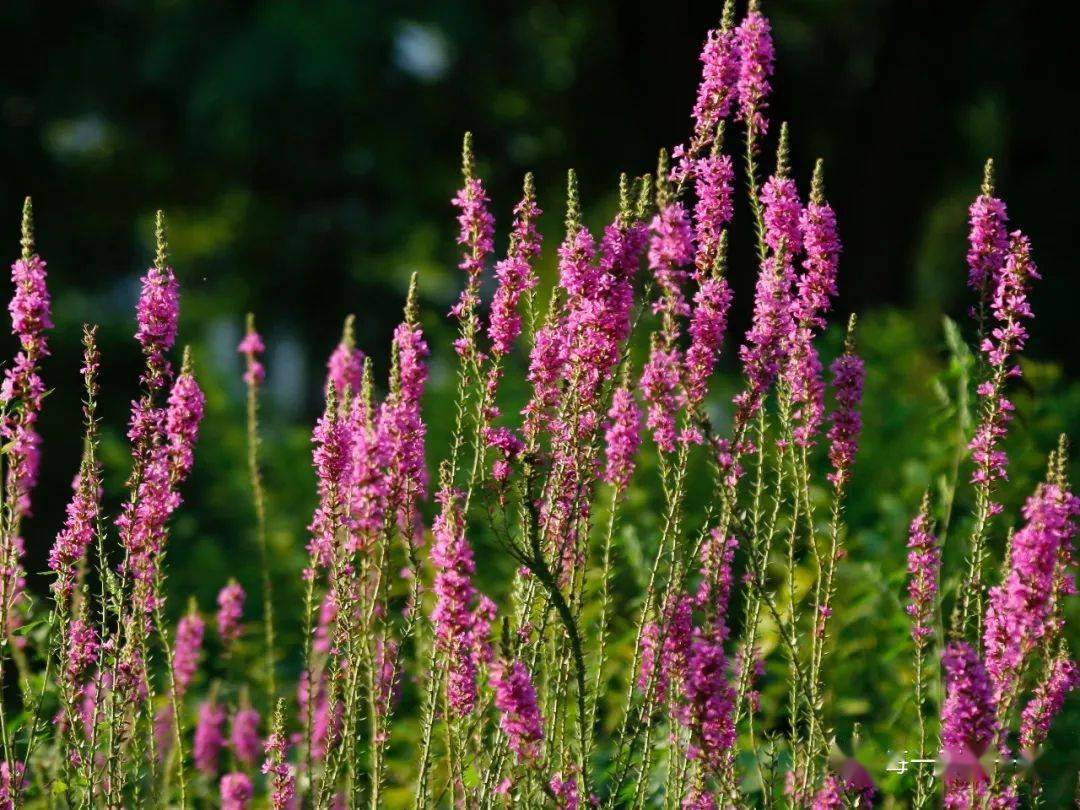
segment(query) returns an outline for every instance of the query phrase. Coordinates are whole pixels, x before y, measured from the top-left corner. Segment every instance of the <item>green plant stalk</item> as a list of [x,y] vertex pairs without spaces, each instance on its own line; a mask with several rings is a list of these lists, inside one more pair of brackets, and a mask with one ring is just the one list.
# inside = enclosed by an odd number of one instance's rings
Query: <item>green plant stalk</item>
[[182,810],[187,806],[185,764],[182,718],[177,695],[173,653],[163,619],[160,600],[154,609],[154,621],[165,652],[166,662],[169,678],[169,691],[174,731],[180,806]]
[[247,458],[256,522],[256,535],[260,553],[263,602],[265,659],[267,690],[267,712],[272,711],[277,693],[275,673],[276,665],[275,633],[273,609],[272,582],[269,563],[265,493],[258,455],[260,443],[258,412],[258,382],[250,377],[247,384],[246,413],[247,439]]
[[610,601],[611,547],[621,499],[621,493],[617,487],[613,487],[609,511],[609,516],[604,538],[601,568],[601,602],[599,624],[597,635],[596,671],[593,681],[593,689],[590,703],[589,720],[589,728],[595,728],[602,683],[605,661]]

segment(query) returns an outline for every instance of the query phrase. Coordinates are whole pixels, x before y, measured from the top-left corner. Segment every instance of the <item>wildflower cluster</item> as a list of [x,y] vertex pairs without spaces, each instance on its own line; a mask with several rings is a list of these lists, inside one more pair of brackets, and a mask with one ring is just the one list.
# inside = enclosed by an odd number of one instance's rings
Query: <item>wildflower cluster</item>
[[[913,701],[895,709],[918,721],[903,743],[919,750],[914,778],[896,781],[839,751],[829,663],[842,568],[858,537],[846,524],[845,501],[856,480],[865,371],[852,315],[842,331],[829,324],[841,279],[840,217],[826,199],[822,160],[803,185],[789,126],[770,121],[774,53],[770,23],[755,0],[740,18],[731,0],[700,54],[702,70],[686,142],[660,154],[655,173],[620,177],[617,210],[595,230],[585,222],[577,176],[570,172],[554,285],[541,286],[541,208],[529,174],[501,246],[490,197],[466,135],[456,208],[461,292],[448,313],[458,336],[433,352],[457,367],[445,458],[429,458],[425,402],[431,351],[421,323],[422,282],[413,275],[382,380],[349,315],[329,357],[309,456],[315,480],[300,588],[299,644],[275,633],[269,524],[258,420],[262,386],[274,373],[273,331],[264,339],[249,314],[237,352],[246,394],[247,459],[261,578],[240,566],[209,605],[192,599],[170,619],[165,586],[172,519],[182,505],[207,405],[190,351],[175,359],[181,290],[159,213],[154,261],[141,280],[133,333],[144,360],[128,426],[130,470],[119,512],[110,518],[99,445],[97,330],[84,330],[84,443],[66,513],[49,555],[49,604],[27,596],[20,538],[36,479],[50,300],[27,203],[10,311],[19,349],[0,389],[0,427],[6,443],[0,535],[0,695],[0,808],[68,801],[71,806],[344,807],[870,807],[882,791],[918,807],[1012,807],[1039,798],[1039,783],[1004,761],[1037,758],[1080,673],[1068,647],[1066,602],[1075,594],[1074,538],[1080,503],[1069,487],[1065,442],[1051,454],[1046,478],[1026,502],[1017,531],[1005,532],[1006,437],[1014,408],[1008,393],[1033,317],[1028,286],[1038,278],[1028,237],[1010,227],[990,171],[971,210],[967,281],[977,296],[979,419],[958,446],[969,452],[974,505],[964,538],[948,531],[958,479],[926,494],[908,528],[904,644],[911,643]],[[731,244],[736,226],[753,237],[753,302],[735,301]],[[735,394],[712,390],[722,362],[739,368]],[[735,305],[753,313],[745,335],[728,335]],[[37,613],[48,634],[14,632]],[[525,403],[506,384],[524,368]],[[944,566],[963,556],[958,577]]]

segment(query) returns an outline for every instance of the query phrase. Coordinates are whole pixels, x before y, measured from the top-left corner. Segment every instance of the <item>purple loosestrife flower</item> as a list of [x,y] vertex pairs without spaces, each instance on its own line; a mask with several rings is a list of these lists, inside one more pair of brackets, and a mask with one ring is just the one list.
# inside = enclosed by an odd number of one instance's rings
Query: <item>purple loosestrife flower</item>
[[693,406],[699,406],[707,394],[708,382],[714,371],[727,323],[727,317],[732,295],[726,280],[722,278],[709,277],[704,280],[694,298],[694,308],[689,329],[691,343],[686,353],[686,370],[685,389],[688,402]]
[[30,516],[30,494],[36,483],[40,457],[40,438],[36,426],[46,391],[39,374],[40,361],[50,354],[44,332],[53,326],[51,319],[51,301],[46,282],[46,264],[33,250],[32,211],[28,197],[24,204],[22,236],[23,249],[21,258],[12,265],[11,274],[14,292],[8,307],[12,324],[12,333],[19,338],[20,348],[11,367],[5,370],[5,378],[0,390],[0,401],[9,407],[0,431],[0,435],[8,445],[8,460],[7,479],[15,498],[19,516]]
[[175,683],[176,696],[180,698],[185,694],[198,668],[205,628],[202,618],[192,609],[189,613],[180,619],[177,626],[173,656],[173,675]]
[[681,807],[684,810],[718,810],[718,806],[715,798],[706,788],[701,788],[694,786],[683,800]]
[[198,436],[198,429],[204,414],[205,404],[205,396],[190,371],[184,370],[177,378],[169,394],[165,425],[165,436],[169,449],[170,473],[173,479],[180,481],[185,479],[193,464],[193,449]]
[[218,610],[216,614],[216,620],[218,635],[224,647],[228,649],[239,639],[242,633],[241,619],[246,595],[244,590],[236,581],[232,580],[222,588],[217,597]]
[[[1009,365],[1025,346],[1028,334],[1022,322],[1034,316],[1027,298],[1027,286],[1030,280],[1040,278],[1030,255],[1030,240],[1018,230],[1011,235],[1008,257],[999,275],[991,303],[992,312],[996,323],[981,347],[992,369],[990,378],[979,385],[982,416],[969,446],[976,467],[971,481],[987,488],[1007,477],[1007,457],[1000,444],[1006,434],[1013,408],[1012,404],[1002,393],[1006,378],[1021,376],[1020,367]],[[1000,505],[991,503],[991,515],[1001,510]]]
[[391,460],[392,449],[384,425],[375,423],[369,403],[361,396],[352,401],[349,417],[353,439],[349,498],[349,536],[347,550],[351,553],[371,548],[379,534],[383,530],[389,494],[389,472],[387,466]]
[[633,298],[633,277],[645,244],[646,230],[638,224],[626,226],[618,218],[604,229],[595,265],[590,260],[595,251],[595,244],[582,227],[572,241],[578,248],[573,251],[580,259],[568,255],[564,266],[569,271],[580,263],[580,271],[569,283],[563,326],[567,348],[564,376],[569,384],[566,396],[578,404],[576,423],[553,424],[556,440],[564,442],[568,448],[587,439],[598,424],[600,414],[595,409],[605,382],[610,379],[620,358],[622,345],[629,335]]
[[[568,337],[567,378],[573,383],[569,394],[588,407],[595,405],[604,383],[609,379],[619,361],[621,345],[629,335],[633,296],[633,276],[644,246],[645,229],[638,225],[623,227],[617,219],[604,229],[596,264],[591,266],[580,292],[568,296],[565,329]],[[594,423],[579,424],[579,435],[585,435],[595,427]]]
[[511,428],[505,427],[490,427],[484,429],[484,439],[487,447],[495,451],[499,456],[493,463],[492,476],[496,482],[503,483],[508,479],[512,471],[511,464],[519,458],[524,449],[524,444]]
[[909,575],[908,588],[909,602],[905,609],[912,620],[911,633],[916,645],[922,648],[933,633],[932,626],[941,560],[941,552],[937,539],[932,532],[928,498],[924,498],[922,508],[911,524],[907,546],[909,548],[907,570]]
[[824,200],[821,185],[821,162],[816,167],[812,188],[811,200],[801,214],[799,224],[805,256],[802,263],[805,272],[798,278],[798,295],[796,303],[796,317],[799,322],[821,329],[825,326],[824,316],[837,292],[837,274],[841,246],[838,236],[835,213],[830,205]]
[[137,307],[137,329],[135,336],[141,345],[147,361],[147,372],[143,382],[151,389],[160,388],[165,384],[168,374],[168,362],[165,354],[174,346],[179,314],[179,287],[172,268],[165,266],[155,266],[149,268],[141,281],[141,292]]
[[347,391],[354,396],[359,393],[362,382],[364,355],[353,343],[351,334],[352,326],[350,315],[345,328],[347,337],[343,338],[335,348],[327,362],[327,384],[333,383],[335,390],[340,398],[344,398]]
[[475,178],[471,145],[471,134],[466,133],[463,146],[463,166],[464,184],[451,201],[458,210],[459,235],[456,242],[464,248],[459,266],[466,274],[466,281],[458,301],[451,309],[451,315],[462,323],[462,334],[453,344],[459,354],[464,355],[475,351],[476,309],[479,303],[480,276],[487,259],[493,249],[494,219],[488,208],[489,201],[480,178]]
[[[853,353],[850,337],[845,352],[833,362],[831,368],[834,390],[837,404],[832,416],[832,425],[828,433],[830,461],[833,468],[827,478],[837,487],[843,486],[850,477],[862,424],[860,409],[864,375],[863,359]],[[849,325],[849,337],[852,330]]]
[[194,735],[193,757],[197,769],[210,777],[218,770],[219,755],[224,744],[223,729],[226,717],[225,709],[217,704],[213,698],[202,703],[199,710],[198,721]]
[[686,595],[675,597],[672,604],[666,609],[664,623],[651,622],[642,629],[641,652],[641,666],[637,682],[639,689],[648,692],[651,680],[652,693],[657,704],[662,704],[666,698],[671,683],[680,684],[686,672],[687,656],[691,641],[693,601]]
[[493,666],[490,681],[491,686],[495,693],[494,703],[500,714],[500,727],[507,736],[511,749],[520,757],[529,762],[535,761],[539,754],[539,744],[543,737],[543,724],[538,705],[536,692],[529,672],[524,663],[518,659],[510,663],[498,662]]
[[987,162],[982,192],[969,207],[969,249],[967,255],[969,287],[981,296],[985,296],[995,288],[1004,265],[1009,246],[1008,221],[1005,203],[993,196],[992,181],[992,163]]
[[542,237],[535,225],[542,212],[536,203],[531,173],[526,175],[524,196],[514,209],[514,223],[507,257],[495,264],[495,274],[498,280],[498,285],[492,301],[488,332],[492,345],[492,353],[499,356],[508,354],[521,332],[522,321],[518,306],[521,296],[536,287],[538,280],[531,264],[540,253]]
[[244,337],[237,347],[237,352],[245,356],[245,372],[243,376],[244,382],[250,386],[256,386],[262,383],[265,377],[265,369],[259,358],[265,352],[265,346],[262,338],[254,328],[253,324],[249,322],[248,328]]
[[189,362],[186,357],[184,368],[173,385],[164,414],[162,443],[154,447],[138,484],[134,499],[125,504],[123,512],[116,522],[127,553],[126,570],[135,582],[135,604],[148,614],[155,608],[154,581],[157,558],[163,550],[167,534],[167,520],[183,501],[176,488],[186,479],[193,463],[193,449],[204,410],[204,395],[188,368]]
[[727,621],[729,603],[733,582],[732,569],[737,542],[735,535],[728,535],[726,540],[720,533],[718,528],[714,528],[702,548],[701,580],[696,596],[696,605],[711,615],[713,622],[713,636],[720,640],[726,639],[728,634]]
[[650,224],[651,234],[648,253],[649,267],[661,291],[661,296],[654,305],[654,312],[663,312],[673,317],[689,315],[689,309],[682,286],[689,274],[685,268],[694,261],[694,234],[685,207],[680,203],[673,203],[666,206],[655,216]]
[[766,245],[776,254],[783,253],[787,262],[791,262],[803,247],[803,235],[801,221],[803,214],[795,181],[785,176],[774,175],[765,182],[760,193],[760,200],[763,207],[764,237]]
[[731,754],[735,739],[733,716],[735,701],[735,692],[728,680],[726,659],[721,641],[697,638],[690,644],[687,656],[684,696],[687,703],[686,711],[688,724],[693,732],[693,741],[687,754],[693,758],[701,757],[711,770],[718,770]]
[[733,197],[734,171],[732,160],[728,155],[714,154],[698,160],[696,166],[695,190],[698,199],[694,208],[694,235],[696,246],[694,262],[696,275],[699,280],[706,278],[713,272],[720,254],[720,239],[724,226],[732,220],[734,208]]
[[680,381],[681,357],[679,348],[663,349],[659,342],[654,342],[649,359],[642,372],[640,384],[644,398],[648,405],[646,424],[651,431],[654,441],[659,449],[664,452],[674,452],[676,444],[676,419],[680,404],[678,389]]
[[[764,240],[772,253],[762,264],[756,284],[753,320],[740,352],[748,387],[735,398],[737,424],[745,424],[761,407],[765,396],[786,362],[797,334],[795,315],[794,280],[793,258],[802,243],[799,221],[801,208],[795,182],[781,175],[772,177],[766,182],[760,194],[765,229]],[[786,136],[782,135],[779,161],[784,161]]]
[[524,434],[529,442],[537,439],[548,418],[548,411],[559,402],[560,385],[567,360],[568,350],[567,341],[560,322],[545,323],[537,332],[530,354],[530,362],[527,377],[533,388],[531,399],[523,410],[525,418]]
[[768,107],[769,81],[774,69],[774,51],[769,22],[758,10],[754,9],[748,12],[735,31],[735,39],[739,65],[737,87],[739,106],[739,118],[756,134],[766,134],[768,127],[768,120],[765,115]]
[[[823,200],[822,164],[819,160],[815,168],[810,204],[800,214],[798,225],[793,227],[789,219],[792,207],[790,198],[781,193],[780,199],[771,206],[766,205],[766,219],[776,219],[774,225],[766,231],[766,239],[780,231],[787,231],[788,235],[779,237],[780,242],[789,245],[788,238],[801,238],[806,257],[802,263],[804,271],[797,281],[798,293],[795,298],[793,315],[796,325],[783,375],[791,399],[794,441],[801,447],[812,447],[824,414],[824,386],[821,362],[814,341],[816,331],[825,327],[824,317],[836,292],[836,278],[840,248],[833,209]],[[787,191],[794,192],[794,184]]]
[[[843,775],[837,776],[832,774],[827,775],[822,786],[815,794],[810,806],[812,810],[838,810],[845,807],[862,808],[871,808],[876,790],[862,766],[851,759],[844,764],[852,763],[852,767],[860,772],[865,777],[855,782]],[[865,783],[861,788],[859,782]]]
[[497,607],[493,600],[483,594],[479,594],[472,615],[472,623],[471,640],[473,653],[477,662],[489,665],[493,662],[494,650],[492,644],[491,628],[497,617]]
[[1021,715],[1020,734],[1020,747],[1029,758],[1034,758],[1039,747],[1045,740],[1054,717],[1060,712],[1066,699],[1071,691],[1080,687],[1080,669],[1076,662],[1064,656],[1059,656],[1053,660],[1043,681],[1037,687],[1034,696],[1025,707]]
[[1026,502],[1022,512],[1027,522],[1012,538],[1008,569],[1003,583],[990,589],[984,625],[984,644],[987,668],[993,683],[996,701],[1001,701],[1015,685],[1027,658],[1047,632],[1055,596],[1054,577],[1060,558],[1071,554],[1071,540],[1076,530],[1075,520],[1080,513],[1080,499],[1056,484],[1043,484]]
[[606,464],[603,478],[622,492],[628,485],[633,473],[635,457],[640,446],[642,414],[632,391],[624,385],[614,392],[605,431]]
[[454,716],[461,717],[468,715],[475,706],[477,695],[476,673],[477,667],[473,643],[474,633],[474,615],[472,608],[477,593],[472,581],[475,568],[472,550],[465,536],[465,523],[457,498],[453,493],[442,492],[442,508],[433,526],[434,542],[430,558],[435,570],[434,588],[436,601],[431,615],[437,642],[445,654],[448,667],[447,678],[447,699]]
[[262,773],[266,775],[270,784],[270,805],[275,810],[286,810],[293,806],[295,795],[295,772],[287,761],[287,743],[282,726],[283,721],[280,703],[272,731],[264,746],[266,757],[261,768]]
[[747,383],[746,389],[735,397],[737,424],[744,424],[757,413],[782,364],[795,329],[793,316],[791,287],[794,276],[789,262],[775,255],[768,258],[762,266],[756,284],[753,320],[739,353]]
[[[587,518],[590,499],[583,494],[595,473],[581,453],[592,443],[604,417],[601,405],[605,384],[612,378],[621,356],[622,346],[629,334],[633,297],[633,281],[647,237],[645,228],[637,224],[627,224],[624,211],[604,229],[599,248],[577,219],[576,188],[571,178],[567,236],[560,250],[560,284],[567,294],[560,321],[554,322],[563,348],[554,358],[560,365],[551,376],[537,384],[526,414],[526,442],[536,441],[538,424],[546,424],[550,432],[554,471],[540,514],[545,541],[556,548],[560,578],[566,577],[583,558],[577,520]],[[555,407],[555,419],[544,409]]]
[[841,781],[835,776],[830,774],[825,777],[824,783],[814,796],[811,805],[812,810],[842,810],[844,806],[844,791]]
[[250,779],[245,773],[236,772],[223,775],[220,783],[221,810],[247,810],[253,794],[253,787]]
[[258,731],[260,716],[257,710],[250,708],[239,709],[233,716],[230,733],[230,743],[235,757],[246,766],[254,765],[258,759],[263,747]]
[[12,265],[12,281],[15,291],[8,307],[12,322],[12,331],[19,339],[22,350],[32,357],[39,358],[48,355],[47,343],[44,337],[44,331],[53,327],[51,316],[51,300],[47,285],[46,262],[33,251],[32,234],[28,232],[28,225],[24,219],[24,255]]
[[560,772],[553,775],[550,780],[549,787],[554,795],[559,810],[577,810],[580,803],[579,790],[577,781],[573,774],[568,774],[565,780]]
[[71,598],[80,566],[94,538],[99,517],[101,487],[100,480],[100,469],[98,465],[90,466],[84,462],[82,469],[74,481],[74,493],[66,508],[65,522],[54,543],[49,555],[49,568],[58,575],[53,585],[54,592],[65,602]]
[[428,477],[424,446],[426,430],[421,413],[421,401],[427,377],[426,357],[429,353],[428,346],[416,321],[414,279],[406,309],[406,319],[394,331],[393,350],[397,363],[397,378],[393,382],[390,394],[380,410],[378,431],[385,434],[390,459],[389,504],[391,511],[397,514],[400,527],[411,529],[416,521],[415,501],[427,496]]
[[598,282],[599,272],[593,260],[596,250],[595,239],[587,228],[577,225],[570,229],[557,250],[558,256],[559,285],[567,293],[567,309],[572,309],[576,303],[588,297]]
[[702,65],[702,76],[692,114],[695,122],[695,132],[694,143],[704,140],[713,132],[721,121],[729,116],[736,98],[736,88],[740,70],[738,49],[734,32],[730,30],[730,20],[725,18],[721,27],[709,31],[700,57]]
[[22,790],[25,784],[25,765],[21,762],[16,762],[13,769],[6,759],[0,765],[0,810],[13,810],[21,799]]
[[799,326],[790,345],[789,356],[782,375],[791,400],[791,417],[794,424],[792,432],[796,445],[807,448],[815,446],[816,436],[824,415],[824,396],[825,386],[822,376],[822,366],[818,352],[813,342],[813,333],[809,327]]
[[339,734],[344,707],[340,700],[335,703],[332,710],[327,692],[326,672],[318,673],[313,697],[309,688],[308,672],[303,672],[298,685],[298,703],[301,716],[307,717],[308,701],[313,699],[311,727],[311,754],[314,760],[323,760]]
[[313,463],[316,473],[319,502],[309,529],[312,534],[309,550],[314,560],[321,566],[329,567],[335,551],[335,536],[342,519],[340,511],[348,487],[353,438],[350,423],[339,415],[335,395],[328,399],[326,411],[317,423],[312,436],[314,446]]
[[80,618],[71,621],[67,629],[66,675],[70,683],[75,684],[81,675],[89,670],[96,662],[100,644],[95,627]]
[[986,751],[994,740],[998,727],[995,718],[995,702],[987,672],[976,651],[967,642],[952,642],[946,649],[942,658],[947,695],[941,710],[941,740],[943,749],[950,755],[970,754],[979,757]]

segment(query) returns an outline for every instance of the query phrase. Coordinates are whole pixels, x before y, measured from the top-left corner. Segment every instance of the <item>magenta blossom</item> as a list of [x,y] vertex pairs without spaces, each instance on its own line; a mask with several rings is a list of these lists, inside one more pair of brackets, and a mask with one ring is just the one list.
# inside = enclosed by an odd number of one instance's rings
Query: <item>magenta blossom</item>
[[832,469],[827,478],[836,486],[841,486],[850,478],[862,425],[860,409],[864,375],[864,367],[862,359],[850,351],[846,351],[832,364],[833,384],[837,405],[832,417],[832,425],[828,433],[830,443],[829,454]]
[[995,703],[986,669],[975,650],[965,642],[954,642],[947,647],[942,657],[947,695],[941,710],[941,738],[943,749],[947,752],[955,753],[966,752],[979,757],[991,746],[998,729],[995,714]]
[[702,65],[702,75],[692,115],[695,121],[695,141],[700,140],[715,129],[720,122],[730,114],[735,98],[740,69],[738,48],[735,35],[732,31],[714,29],[709,31],[700,58]]
[[674,316],[684,316],[690,313],[682,286],[689,274],[685,268],[694,261],[693,230],[686,210],[680,202],[666,206],[650,222],[651,235],[648,254],[649,265],[662,295],[654,306],[654,312],[664,312]]
[[734,209],[733,197],[734,169],[732,160],[728,155],[717,154],[702,158],[697,162],[695,188],[698,200],[694,208],[694,234],[696,245],[694,264],[698,280],[702,279],[714,272],[719,255],[721,236],[724,226],[732,220]]
[[216,616],[218,635],[226,649],[236,642],[242,633],[241,619],[246,595],[244,590],[236,581],[232,580],[220,591],[217,597],[218,610]]
[[293,806],[296,783],[296,776],[292,767],[287,761],[287,742],[283,732],[275,722],[275,727],[264,746],[266,757],[261,769],[262,773],[266,775],[270,784],[270,806],[275,810],[286,810]]
[[250,779],[245,773],[236,772],[223,775],[220,784],[221,810],[247,810],[253,794],[253,787]]
[[477,595],[472,580],[475,569],[472,550],[465,536],[465,521],[454,494],[443,494],[443,507],[433,526],[435,541],[431,551],[431,560],[436,572],[434,586],[436,602],[431,615],[437,642],[446,654],[449,666],[447,674],[447,697],[452,711],[459,717],[467,716],[475,706],[477,695],[476,673],[477,663],[473,647],[474,625],[473,603]]
[[644,627],[641,634],[641,666],[637,682],[638,687],[647,693],[650,688],[657,703],[662,704],[673,681],[678,688],[686,672],[688,650],[691,642],[693,601],[686,594],[675,598],[666,611],[664,624],[651,622]]
[[1022,712],[1020,730],[1020,746],[1027,756],[1033,758],[1037,749],[1045,740],[1054,717],[1060,712],[1066,699],[1071,691],[1080,687],[1080,669],[1075,661],[1065,657],[1058,657],[1051,663],[1047,675],[1037,688],[1034,696]]
[[719,769],[731,754],[735,739],[734,721],[735,691],[728,679],[726,658],[721,642],[698,638],[690,644],[687,658],[684,694],[687,704],[688,723],[693,733],[692,744],[688,754],[694,758],[700,757],[712,770]]
[[694,298],[694,308],[689,329],[691,344],[686,353],[686,372],[685,387],[688,403],[697,406],[703,401],[707,392],[708,382],[714,372],[727,322],[727,318],[732,298],[730,289],[725,279],[710,277],[704,280]]
[[641,375],[640,383],[643,395],[648,405],[646,425],[651,431],[657,447],[664,452],[673,452],[675,448],[676,434],[676,420],[680,404],[678,388],[680,382],[681,356],[678,347],[666,351],[657,344],[653,346],[649,359]]
[[923,507],[911,523],[907,547],[909,548],[907,569],[909,575],[908,590],[909,602],[905,609],[912,620],[911,634],[917,646],[922,647],[933,633],[932,626],[941,560],[941,551],[936,538],[932,533],[930,517],[928,513],[929,503],[924,501]]
[[329,357],[327,364],[327,384],[332,383],[339,397],[344,397],[348,391],[352,396],[358,396],[361,390],[364,360],[364,355],[354,344],[352,336],[352,324],[350,316],[345,328],[343,337]]
[[969,270],[968,285],[982,296],[995,288],[1005,263],[1009,241],[1007,226],[1008,220],[1005,203],[989,194],[983,193],[971,205],[969,211],[969,250],[967,254],[967,262]]
[[1076,530],[1076,519],[1080,512],[1080,500],[1071,492],[1055,484],[1044,484],[1026,501],[1023,511],[1026,523],[1012,538],[1008,572],[1001,584],[990,589],[984,625],[984,643],[987,667],[994,687],[995,699],[999,700],[1011,690],[1025,661],[1048,631],[1055,593],[1054,580],[1059,561],[1062,557],[1071,555],[1071,540]]
[[526,178],[524,196],[514,209],[514,224],[507,256],[495,265],[495,274],[499,283],[492,301],[488,331],[492,344],[492,352],[496,355],[506,355],[521,332],[522,322],[518,307],[521,296],[534,288],[538,281],[531,264],[541,252],[541,236],[536,226],[536,222],[542,212],[536,203],[532,187],[532,178],[529,174]]
[[604,474],[605,480],[613,484],[620,490],[625,490],[633,473],[635,457],[640,446],[642,414],[632,392],[626,387],[620,387],[614,393],[605,432],[606,464]]
[[208,700],[201,705],[194,737],[193,757],[198,770],[208,775],[213,775],[217,771],[220,753],[224,745],[223,727],[226,719],[225,709],[212,700]]
[[245,383],[250,386],[256,386],[262,383],[265,377],[265,369],[260,359],[265,349],[264,341],[251,324],[237,348],[238,353],[244,355],[246,368],[243,377]]
[[539,744],[543,737],[543,725],[537,701],[537,695],[527,668],[519,659],[509,664],[499,662],[492,668],[491,685],[495,692],[495,705],[500,713],[500,726],[507,736],[511,748],[518,756],[530,761],[535,760],[539,753]]
[[[1030,240],[1018,230],[1011,235],[1008,257],[998,277],[991,304],[995,325],[981,347],[991,367],[991,377],[978,387],[982,415],[969,446],[975,466],[971,481],[987,488],[1007,477],[1007,457],[1001,447],[1014,406],[1002,393],[1006,378],[1021,376],[1020,366],[1012,364],[1025,346],[1028,334],[1023,321],[1034,317],[1026,294],[1029,281],[1040,277],[1030,256]],[[1000,511],[999,504],[991,504],[991,514]]]
[[767,111],[770,88],[769,80],[774,70],[774,50],[769,22],[759,11],[751,10],[734,32],[739,62],[739,72],[737,84],[740,119],[757,134],[766,134],[768,127]]
[[241,762],[248,766],[254,765],[258,759],[263,747],[258,731],[260,716],[257,710],[251,708],[239,709],[233,716],[230,733],[230,742],[234,756]]
[[193,610],[178,621],[173,654],[173,673],[176,695],[179,699],[185,694],[198,668],[203,640],[205,625],[198,613]]

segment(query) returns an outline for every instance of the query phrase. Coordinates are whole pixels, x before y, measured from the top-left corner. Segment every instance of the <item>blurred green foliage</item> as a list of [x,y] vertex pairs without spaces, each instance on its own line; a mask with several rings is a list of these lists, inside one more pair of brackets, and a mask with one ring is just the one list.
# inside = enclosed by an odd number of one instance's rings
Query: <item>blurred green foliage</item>
[[[109,504],[116,506],[127,465],[123,428],[140,361],[131,336],[137,277],[152,254],[152,210],[167,209],[175,265],[183,287],[182,341],[192,343],[209,404],[196,467],[173,527],[169,586],[175,615],[192,595],[204,611],[230,575],[256,595],[259,583],[246,469],[240,362],[234,351],[245,310],[254,310],[270,346],[262,428],[274,580],[284,647],[296,651],[305,529],[314,501],[309,440],[324,363],[346,312],[358,315],[358,341],[385,378],[388,345],[410,271],[419,270],[424,328],[434,349],[427,406],[430,459],[441,457],[451,418],[446,396],[453,381],[446,310],[457,288],[450,196],[456,184],[460,133],[471,128],[500,223],[506,224],[524,170],[537,172],[548,242],[544,273],[550,281],[566,167],[579,169],[591,226],[611,215],[617,172],[649,170],[656,148],[685,138],[701,39],[720,12],[718,2],[664,7],[633,3],[350,2],[335,0],[216,3],[205,0],[102,0],[52,9],[46,4],[4,4],[0,19],[9,35],[0,58],[0,220],[8,223],[12,258],[22,194],[35,195],[40,251],[49,261],[57,324],[44,376],[55,389],[41,418],[46,450],[34,521],[28,527],[31,571],[41,570],[78,464],[78,327],[85,320],[101,322]],[[1068,115],[1052,115],[1071,56],[1061,9],[1047,3],[778,0],[766,3],[779,45],[774,113],[793,122],[795,168],[804,179],[817,155],[827,158],[827,185],[845,240],[840,311],[860,311],[859,344],[868,366],[864,436],[847,510],[849,555],[841,567],[828,695],[840,743],[894,788],[884,768],[913,737],[908,631],[901,608],[906,528],[926,488],[937,495],[958,474],[957,381],[964,364],[939,316],[949,311],[969,337],[964,289],[965,215],[986,155],[997,157],[999,190],[1033,240],[1044,278],[1033,295],[1037,318],[1010,439],[1011,463],[1005,518],[1014,519],[1061,431],[1079,435],[1080,387],[1077,383],[1071,210],[1061,202],[1078,179]],[[660,492],[654,461],[645,460],[630,493],[617,570],[622,618],[612,666],[628,662],[633,601],[655,539]],[[1079,763],[1080,712],[1073,698],[1043,762],[1050,806],[1064,804]],[[480,525],[474,540],[484,589],[503,597],[511,566]],[[732,274],[737,296],[733,335],[745,328],[754,273],[749,245],[734,244]],[[972,503],[960,487],[945,556],[955,572]],[[710,408],[722,425],[736,383],[733,339]],[[526,396],[520,373],[504,388],[506,412]],[[780,700],[780,678],[766,679],[765,706]],[[706,475],[691,500],[700,519]],[[999,544],[1008,521],[994,525]]]

